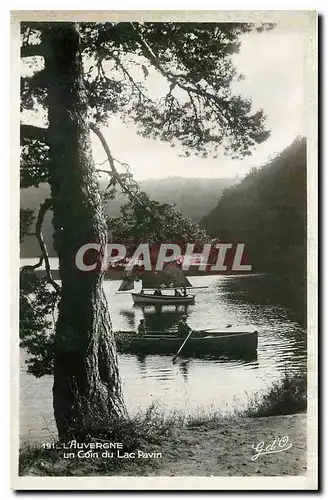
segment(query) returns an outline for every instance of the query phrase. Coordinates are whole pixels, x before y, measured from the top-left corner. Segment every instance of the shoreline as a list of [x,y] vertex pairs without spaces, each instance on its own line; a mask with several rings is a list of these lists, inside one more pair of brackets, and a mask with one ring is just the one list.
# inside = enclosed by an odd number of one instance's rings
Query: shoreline
[[[148,476],[253,476],[260,475],[264,476],[301,475],[306,474],[307,453],[306,412],[297,414],[262,417],[233,417],[219,421],[192,423],[177,429],[160,443],[144,443],[137,448],[142,451],[137,459],[132,455],[114,461],[88,458],[71,460],[55,454],[47,456],[45,451],[33,460],[21,467],[20,475],[39,476],[133,476],[137,475]],[[270,453],[264,453],[267,448]]]

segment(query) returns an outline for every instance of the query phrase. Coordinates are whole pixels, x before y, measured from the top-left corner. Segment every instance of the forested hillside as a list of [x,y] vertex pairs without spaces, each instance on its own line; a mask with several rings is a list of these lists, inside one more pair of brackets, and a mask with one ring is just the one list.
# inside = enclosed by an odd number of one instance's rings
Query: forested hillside
[[[216,205],[224,189],[228,188],[236,183],[236,179],[226,178],[207,179],[205,178],[191,178],[170,177],[162,179],[148,179],[140,182],[140,186],[141,190],[145,191],[151,199],[164,203],[176,204],[179,211],[185,216],[191,218],[194,222],[198,223],[203,216]],[[32,209],[37,213],[39,206],[49,194],[49,187],[45,184],[40,184],[38,189],[31,187],[27,189],[21,189],[21,208],[28,208]],[[39,248],[35,237],[29,237],[25,237],[21,247],[21,257],[33,257],[39,255]],[[52,236],[53,232],[52,223],[52,212],[48,212],[45,217],[43,228],[43,234],[51,257],[55,255],[52,244]],[[115,217],[119,215],[121,206],[129,200],[119,192],[115,199],[107,202],[107,212],[110,217]],[[100,181],[101,186],[103,189],[107,186],[107,181]]]
[[237,185],[225,190],[217,206],[206,215],[199,223],[204,228],[213,236],[219,237],[222,242],[242,242],[247,244],[250,261],[255,271],[272,273],[284,280],[285,288],[289,290],[291,294],[298,294],[300,298],[305,299],[306,225],[306,139],[298,139],[271,161],[259,169],[254,169]]
[[232,178],[195,178],[170,177],[158,180],[150,179],[141,182],[141,189],[145,191],[151,198],[162,203],[176,204],[177,208],[184,216],[189,217],[195,222],[198,223],[204,215],[216,205],[224,189],[228,188],[236,184],[237,180]]

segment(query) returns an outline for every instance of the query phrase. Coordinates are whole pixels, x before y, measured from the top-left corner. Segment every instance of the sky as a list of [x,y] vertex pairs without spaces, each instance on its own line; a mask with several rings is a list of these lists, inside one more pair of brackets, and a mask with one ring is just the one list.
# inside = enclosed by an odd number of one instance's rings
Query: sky
[[[202,159],[192,153],[190,157],[181,157],[182,150],[177,147],[171,148],[169,144],[159,140],[145,139],[138,135],[134,124],[126,125],[117,117],[112,118],[102,130],[115,159],[130,164],[130,171],[137,181],[150,178],[181,177],[226,178],[242,178],[254,167],[261,166],[289,145],[297,136],[305,135],[303,120],[303,86],[302,77],[303,69],[302,32],[281,26],[270,31],[242,35],[240,52],[233,57],[238,73],[244,74],[244,80],[234,84],[234,92],[252,100],[252,112],[263,109],[266,116],[266,126],[271,132],[270,138],[255,148],[252,155],[242,160],[235,160],[223,155],[213,158]],[[155,70],[146,81],[150,81],[149,95],[154,98],[164,95],[168,89],[168,83]],[[107,157],[96,135],[91,134],[93,156],[97,164],[102,163]],[[33,124],[44,126],[44,114],[38,113],[27,117],[28,121],[32,120]],[[38,66],[24,66],[24,74],[30,74],[44,66],[41,57]],[[100,168],[107,169],[105,162]],[[101,174],[106,178],[106,174]]]
[[[172,148],[167,144],[158,140],[145,139],[137,135],[135,127],[131,125],[125,125],[117,118],[112,119],[108,126],[102,130],[115,158],[130,165],[130,170],[136,180],[174,176],[183,177],[198,177],[215,178],[219,177],[242,178],[255,166],[261,166],[290,144],[297,136],[304,135],[302,74],[303,68],[302,39],[299,33],[275,29],[264,33],[243,35],[240,52],[235,57],[235,63],[238,71],[244,74],[245,79],[235,85],[235,90],[243,96],[252,98],[253,110],[263,109],[267,118],[266,124],[271,132],[271,137],[256,148],[251,156],[243,160],[233,160],[223,155],[215,159],[202,159],[193,155],[187,158],[179,157],[179,148]],[[92,136],[93,155],[97,163],[104,161],[106,157],[97,137]],[[101,168],[106,168],[104,164]]]

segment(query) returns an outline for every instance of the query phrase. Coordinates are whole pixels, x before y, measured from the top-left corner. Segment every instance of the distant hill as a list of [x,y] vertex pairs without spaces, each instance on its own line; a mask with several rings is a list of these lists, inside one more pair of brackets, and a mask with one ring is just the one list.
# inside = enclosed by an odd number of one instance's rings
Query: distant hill
[[160,202],[175,204],[181,213],[187,217],[191,218],[194,222],[198,223],[204,215],[216,205],[222,194],[223,190],[236,184],[237,180],[228,178],[224,179],[192,178],[168,177],[157,181],[152,179],[146,180],[141,183],[141,189],[145,191],[151,198]]
[[268,272],[280,277],[289,302],[293,297],[296,301],[305,303],[306,253],[306,139],[298,139],[266,165],[252,171],[239,183],[225,191],[217,204],[200,222],[200,226],[208,231],[210,235],[220,238],[222,242],[242,242],[247,244],[249,259],[253,266],[254,271]]
[[279,260],[282,256],[276,254],[281,250],[285,256],[287,248],[305,244],[306,232],[306,142],[304,138],[295,141],[287,148],[267,164],[260,168],[255,168],[239,183],[225,190],[217,204],[210,212],[201,219],[200,226],[205,229],[213,236],[218,237],[223,241],[240,241],[249,244],[257,258],[257,264],[262,269],[269,261],[272,265],[275,260]]
[[[185,216],[190,218],[196,223],[216,205],[224,189],[228,188],[236,184],[237,179],[221,178],[212,179],[202,178],[193,178],[169,177],[162,179],[148,179],[140,182],[140,188],[144,191],[153,199],[163,203],[175,204],[181,213]],[[37,212],[39,205],[49,194],[49,185],[43,184],[36,188],[21,189],[21,208],[29,208]],[[34,237],[25,237],[21,247],[21,258],[39,256],[39,249]],[[56,256],[52,243],[52,212],[47,212],[44,222],[43,232],[50,256]],[[107,207],[109,216],[117,216],[120,212],[120,207],[128,201],[127,197],[120,192],[115,199],[108,202]],[[101,181],[101,187],[106,188],[106,181]]]

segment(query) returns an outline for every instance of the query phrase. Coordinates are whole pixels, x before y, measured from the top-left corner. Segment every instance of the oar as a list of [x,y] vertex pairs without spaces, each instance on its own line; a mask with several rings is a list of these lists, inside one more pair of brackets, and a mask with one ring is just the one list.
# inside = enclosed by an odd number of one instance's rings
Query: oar
[[190,331],[180,347],[175,355],[172,360],[173,363],[175,363],[175,361],[177,358],[182,349],[186,343],[193,332],[193,330],[190,330]]

